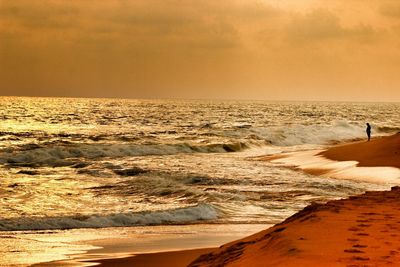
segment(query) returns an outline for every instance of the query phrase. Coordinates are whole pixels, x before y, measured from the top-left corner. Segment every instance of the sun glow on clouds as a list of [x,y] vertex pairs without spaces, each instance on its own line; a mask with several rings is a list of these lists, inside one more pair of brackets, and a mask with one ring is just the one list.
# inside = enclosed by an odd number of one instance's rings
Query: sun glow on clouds
[[0,0],[0,94],[5,95],[51,95],[117,97],[203,97],[328,100],[377,100],[400,101],[398,70],[400,66],[400,5],[392,1],[324,1],[308,0],[296,1],[284,0],[242,1],[180,1],[176,0],[120,1],[113,0],[97,1],[57,1],[53,0],[33,1],[24,0],[10,1]]

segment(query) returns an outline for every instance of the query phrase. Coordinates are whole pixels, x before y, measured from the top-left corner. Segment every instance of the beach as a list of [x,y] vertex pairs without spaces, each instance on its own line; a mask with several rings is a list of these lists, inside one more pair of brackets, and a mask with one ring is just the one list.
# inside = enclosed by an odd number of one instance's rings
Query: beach
[[[105,264],[113,264],[108,259],[122,259],[141,254],[140,258],[158,259],[158,253],[164,257],[186,250],[192,251],[183,266],[205,251],[196,250],[215,248],[261,231],[281,222],[313,203],[324,203],[371,191],[385,191],[398,184],[399,168],[357,166],[357,161],[337,161],[319,154],[335,144],[366,144],[364,124],[372,108],[380,114],[373,126],[374,139],[368,144],[373,145],[380,137],[391,135],[398,130],[400,106],[395,104],[303,102],[223,101],[216,102],[176,100],[85,99],[0,97],[0,102],[9,107],[1,111],[5,119],[0,121],[0,174],[2,181],[0,188],[2,203],[0,207],[0,266],[28,266],[36,264],[83,266],[99,261]],[[360,115],[356,119],[348,110]]]
[[[389,191],[368,192],[364,194],[339,200],[335,200],[322,204],[312,204],[280,223],[272,227],[250,236],[224,245],[218,248],[145,254],[119,259],[110,259],[99,261],[100,266],[162,266],[186,266],[192,259],[191,267],[206,266],[300,266],[365,266],[393,266],[400,262],[400,248],[399,244],[400,236],[400,187],[394,187]],[[387,137],[381,137],[368,142],[364,141],[337,146],[331,148],[321,154],[333,160],[354,160],[359,161],[361,166],[375,166],[398,167],[400,146],[400,133]],[[372,153],[361,153],[366,150]]]
[[312,205],[281,223],[267,230],[224,246],[208,254],[202,256],[188,266],[300,266],[341,266],[396,266],[400,261],[399,233],[400,225],[400,188],[396,187],[390,191],[382,192],[372,192],[342,200],[333,201],[320,205]]
[[400,241],[397,237],[400,178],[400,49],[400,1],[388,0],[355,1],[267,0],[230,1],[134,0],[71,1],[43,0],[0,1],[0,267],[46,267],[133,266],[137,267],[230,266],[324,266],[369,267],[383,265],[400,265]]
[[393,167],[400,168],[400,133],[391,136],[372,139],[370,142],[364,140],[350,144],[333,147],[321,153],[321,155],[329,159],[340,161],[356,161],[358,162],[357,166],[370,167]]
[[[368,192],[362,195],[351,197],[347,199],[331,201],[325,204],[318,204],[310,205],[278,225],[254,235],[226,245],[197,259],[189,266],[297,266],[301,265],[306,266],[388,266],[400,263],[399,231],[400,227],[400,187],[394,187],[389,191]],[[331,159],[359,161],[359,166],[374,166],[399,167],[400,159],[400,133],[391,136],[378,138],[369,142],[359,142],[331,148],[321,154]]]

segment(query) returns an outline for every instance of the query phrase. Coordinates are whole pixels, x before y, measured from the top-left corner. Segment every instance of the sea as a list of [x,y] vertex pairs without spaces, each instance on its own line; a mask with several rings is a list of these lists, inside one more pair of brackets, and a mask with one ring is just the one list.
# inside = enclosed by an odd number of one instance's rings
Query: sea
[[169,226],[181,226],[174,229],[174,235],[189,225],[204,225],[207,229],[230,226],[272,225],[281,221],[313,202],[323,202],[373,190],[389,189],[393,184],[320,177],[299,171],[295,167],[259,160],[259,156],[326,148],[334,144],[365,138],[365,122],[372,124],[373,136],[388,135],[400,131],[400,103],[296,102],[196,100],[148,100],[0,97],[0,266],[26,266],[33,263],[68,258],[70,254],[89,249],[81,241],[96,237],[116,236],[121,231],[140,231],[143,238]]

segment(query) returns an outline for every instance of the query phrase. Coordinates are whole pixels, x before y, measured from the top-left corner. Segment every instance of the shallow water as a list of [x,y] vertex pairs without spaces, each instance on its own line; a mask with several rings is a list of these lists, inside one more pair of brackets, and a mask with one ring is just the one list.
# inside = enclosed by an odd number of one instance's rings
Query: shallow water
[[173,225],[145,226],[91,229],[81,229],[34,231],[24,231],[17,233],[4,231],[0,232],[0,236],[2,244],[0,248],[0,266],[27,266],[40,262],[39,266],[94,266],[87,261],[122,257],[126,257],[135,254],[216,247],[262,230],[269,227],[269,225],[251,224],[196,224],[194,225]]
[[[43,98],[4,98],[0,99],[0,196],[0,231],[64,229],[202,223],[229,224],[277,223],[313,201],[323,201],[340,198],[370,190],[388,189],[392,184],[371,183],[367,181],[338,180],[312,176],[278,164],[257,160],[252,157],[284,151],[297,151],[323,148],[328,144],[364,137],[364,123],[369,120],[376,136],[398,132],[400,104],[360,103],[223,102],[155,100],[71,99]],[[11,253],[12,248],[1,253]]]

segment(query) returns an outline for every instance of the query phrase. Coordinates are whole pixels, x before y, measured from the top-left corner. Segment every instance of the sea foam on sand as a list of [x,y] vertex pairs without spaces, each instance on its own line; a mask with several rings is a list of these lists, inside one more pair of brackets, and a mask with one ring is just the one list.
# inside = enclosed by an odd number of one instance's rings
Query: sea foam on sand
[[[293,166],[299,169],[312,174],[316,174],[321,176],[339,179],[346,179],[366,182],[396,184],[400,184],[400,169],[393,167],[363,167],[357,166],[359,162],[355,160],[343,161],[338,161],[326,158],[319,154],[323,152],[323,150],[312,150],[310,151],[306,151],[287,153],[283,154],[280,158],[270,160],[271,162],[281,164],[287,166]],[[268,156],[264,158],[268,160]]]
[[369,142],[363,141],[356,142],[349,144],[336,146],[325,151],[321,150],[303,151],[283,154],[277,157],[265,157],[264,159],[274,162],[292,166],[313,174],[340,179],[347,179],[377,183],[382,183],[394,185],[400,184],[400,133],[391,136],[376,138]]

